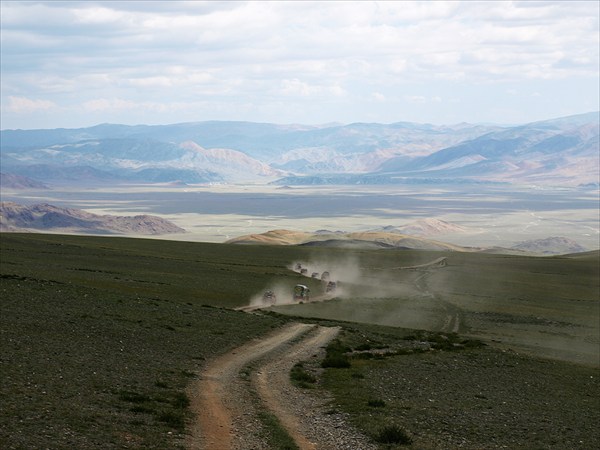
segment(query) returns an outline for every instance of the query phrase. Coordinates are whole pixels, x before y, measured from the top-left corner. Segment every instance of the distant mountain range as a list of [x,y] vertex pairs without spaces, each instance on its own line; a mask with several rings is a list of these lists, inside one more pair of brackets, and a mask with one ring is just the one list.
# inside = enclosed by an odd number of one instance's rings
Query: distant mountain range
[[48,231],[70,233],[98,234],[160,235],[174,233],[184,233],[185,230],[160,217],[148,215],[128,216],[97,215],[79,209],[63,208],[47,204],[38,204],[27,206],[11,202],[0,202],[0,231]]
[[30,178],[14,174],[10,174],[0,173],[0,188],[21,189],[37,189],[41,190],[48,189],[48,186],[43,183],[34,180]]
[[515,245],[512,249],[539,254],[571,254],[585,252],[586,249],[571,239],[563,237],[551,237],[547,238],[525,241]]
[[486,182],[544,184],[597,187],[599,169],[599,112],[509,127],[464,124],[441,126],[401,122],[390,124],[362,123],[323,126],[283,125],[243,122],[203,122],[156,126],[131,126],[106,124],[80,129],[28,130],[4,130],[0,132],[0,161],[3,173],[27,177],[37,182],[50,184],[147,183],[181,182],[188,183],[240,182],[262,180],[284,185],[307,184],[477,183]]
[[432,218],[428,218],[424,219],[420,219],[405,225],[397,227],[393,226],[386,226],[370,231],[377,232],[391,233],[420,236],[432,236],[440,234],[453,233],[463,233],[468,231],[465,227],[440,220]]

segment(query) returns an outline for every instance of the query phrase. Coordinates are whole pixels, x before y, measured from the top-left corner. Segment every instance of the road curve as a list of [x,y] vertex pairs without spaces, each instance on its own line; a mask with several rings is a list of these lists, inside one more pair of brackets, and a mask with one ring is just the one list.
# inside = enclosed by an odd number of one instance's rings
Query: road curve
[[227,407],[229,394],[228,387],[238,376],[241,369],[252,361],[260,358],[289,341],[305,333],[316,325],[295,323],[284,327],[259,340],[254,340],[216,359],[209,363],[198,381],[190,392],[191,409],[196,415],[198,419],[192,428],[187,447],[194,450],[205,449],[212,449],[227,450],[232,448],[232,410]]
[[338,334],[339,328],[318,327],[312,324],[295,323],[279,329],[260,339],[256,339],[215,359],[208,364],[202,373],[200,378],[189,390],[192,410],[197,418],[186,443],[188,448],[195,450],[203,449],[234,450],[239,447],[239,436],[233,424],[248,423],[248,409],[236,407],[241,400],[240,390],[247,390],[251,387],[240,380],[240,371],[250,364],[258,366],[252,378],[252,389],[255,389],[262,405],[278,418],[280,422],[302,450],[312,450],[316,448],[300,425],[292,410],[286,407],[285,392],[290,390],[289,371],[296,362],[309,358]]

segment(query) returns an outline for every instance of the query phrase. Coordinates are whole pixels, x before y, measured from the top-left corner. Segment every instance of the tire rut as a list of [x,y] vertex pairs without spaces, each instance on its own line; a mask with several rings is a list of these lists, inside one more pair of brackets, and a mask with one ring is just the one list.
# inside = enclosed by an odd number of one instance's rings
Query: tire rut
[[[322,327],[311,324],[296,323],[281,328],[261,339],[247,343],[210,362],[203,371],[200,378],[188,391],[191,401],[191,408],[197,418],[186,443],[188,448],[196,450],[204,449],[213,450],[269,449],[264,437],[268,433],[258,417],[259,410],[265,409],[277,417],[280,423],[301,450],[340,448],[363,448],[354,446],[348,447],[331,446],[327,439],[332,440],[331,434],[322,429],[328,424],[316,416],[319,408],[324,401],[321,395],[317,402],[291,384],[289,373],[294,364],[317,355],[327,343],[338,334],[340,328]],[[342,436],[352,442],[363,441],[363,437],[346,425],[339,419],[334,428],[339,428],[337,440]],[[250,379],[242,377],[239,373],[250,364],[253,368]]]
[[313,450],[317,448],[314,437],[309,439],[310,432],[291,406],[289,393],[292,387],[289,378],[290,371],[296,362],[310,358],[320,347],[324,346],[338,334],[340,328],[330,328],[318,327],[315,332],[293,347],[281,357],[262,365],[253,380],[257,389],[258,394],[264,403],[278,418],[280,422],[301,450]]
[[309,331],[314,325],[297,323],[282,328],[262,339],[253,341],[235,349],[213,360],[202,373],[200,378],[189,390],[192,411],[196,414],[197,418],[191,429],[191,434],[187,442],[187,447],[195,450],[206,449],[225,450],[232,449],[232,423],[244,412],[235,410],[232,406],[236,404],[236,399],[231,397],[233,392],[232,385],[239,382],[239,372],[243,367]]

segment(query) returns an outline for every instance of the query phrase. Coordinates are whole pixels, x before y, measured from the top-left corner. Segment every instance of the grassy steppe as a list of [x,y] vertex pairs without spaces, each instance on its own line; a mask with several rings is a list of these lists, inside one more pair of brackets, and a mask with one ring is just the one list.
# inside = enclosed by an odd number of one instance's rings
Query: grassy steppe
[[[355,253],[357,272],[355,283],[341,283],[343,296],[330,302],[276,307],[277,312],[299,316],[341,320],[437,331],[453,331],[533,354],[599,366],[600,362],[600,253],[596,251],[575,256],[533,257],[454,252],[450,253],[424,252],[388,252]],[[410,265],[431,261],[444,256],[446,263],[443,267],[405,269]]]
[[188,413],[185,388],[206,359],[232,348],[281,324],[281,319],[254,315],[201,305],[222,303],[229,305],[241,304],[248,284],[258,283],[256,274],[278,269],[268,263],[248,262],[245,270],[236,270],[239,261],[249,260],[238,255],[221,255],[218,246],[197,246],[159,241],[58,236],[1,234],[0,285],[1,302],[0,329],[2,364],[0,439],[3,448],[174,448],[183,445],[183,432]]
[[[600,440],[597,424],[600,420],[599,369],[538,358],[479,345],[452,334],[421,332],[409,335],[397,329],[347,326],[340,339],[341,345],[353,348],[348,354],[352,365],[348,368],[330,369],[325,373],[323,384],[334,396],[333,408],[349,413],[352,421],[369,436],[378,441],[386,427],[394,427],[403,431],[416,449],[585,449],[598,448]],[[383,444],[381,448],[406,448],[401,445],[387,447]]]
[[[353,251],[319,248],[235,246],[135,239],[26,234],[0,234],[0,295],[1,384],[0,439],[3,448],[176,448],[183,445],[188,414],[185,389],[207,358],[220,354],[291,319],[277,314],[257,315],[222,309],[247,304],[249,298],[275,283],[290,287],[302,281],[318,292],[320,283],[285,269],[297,260],[319,263],[329,267],[344,266],[351,279],[340,284],[350,297],[323,303],[278,307],[290,314],[388,324],[396,327],[344,323],[343,344],[353,348],[419,346],[438,337],[421,335],[399,327],[442,329],[448,312],[461,315],[460,331],[495,340],[513,337],[518,344],[527,333],[555,330],[584,341],[586,336],[593,340],[597,332],[597,254],[575,258],[516,258],[493,255],[449,254],[447,267],[429,272],[389,269],[422,264],[440,256],[436,253],[412,251]],[[592,448],[600,443],[595,426],[599,416],[597,368],[547,361],[486,347],[393,354],[382,359],[351,356],[351,369],[327,368],[322,385],[334,395],[332,407],[348,412],[357,425],[373,436],[386,423],[400,424],[415,438],[415,448],[491,448],[504,445],[514,448]]]

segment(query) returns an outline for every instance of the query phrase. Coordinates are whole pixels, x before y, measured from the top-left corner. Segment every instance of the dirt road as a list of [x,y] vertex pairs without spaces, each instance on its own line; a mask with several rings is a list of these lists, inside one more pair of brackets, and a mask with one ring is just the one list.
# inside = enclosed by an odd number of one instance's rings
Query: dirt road
[[289,374],[291,368],[296,362],[310,359],[318,355],[326,344],[337,335],[339,329],[296,323],[277,330],[265,337],[248,343],[214,360],[207,365],[200,378],[190,390],[191,408],[198,418],[187,443],[187,448],[214,450],[269,449],[268,434],[260,420],[261,411],[267,410],[276,417],[301,450],[343,448],[334,445],[340,440],[352,443],[348,448],[369,448],[368,444],[362,445],[365,439],[343,422],[343,417],[324,417],[325,402],[323,398],[307,395],[302,390],[291,385]]
[[431,292],[427,283],[427,279],[433,274],[432,270],[445,267],[446,265],[446,258],[440,258],[431,263],[413,267],[426,268],[422,273],[413,282],[416,288],[421,292],[423,296],[433,299],[439,303],[444,309],[446,314],[438,330],[438,331],[450,333],[458,333],[461,329],[462,324],[464,321],[462,319],[462,311],[456,306],[442,299],[439,295],[434,292]]

